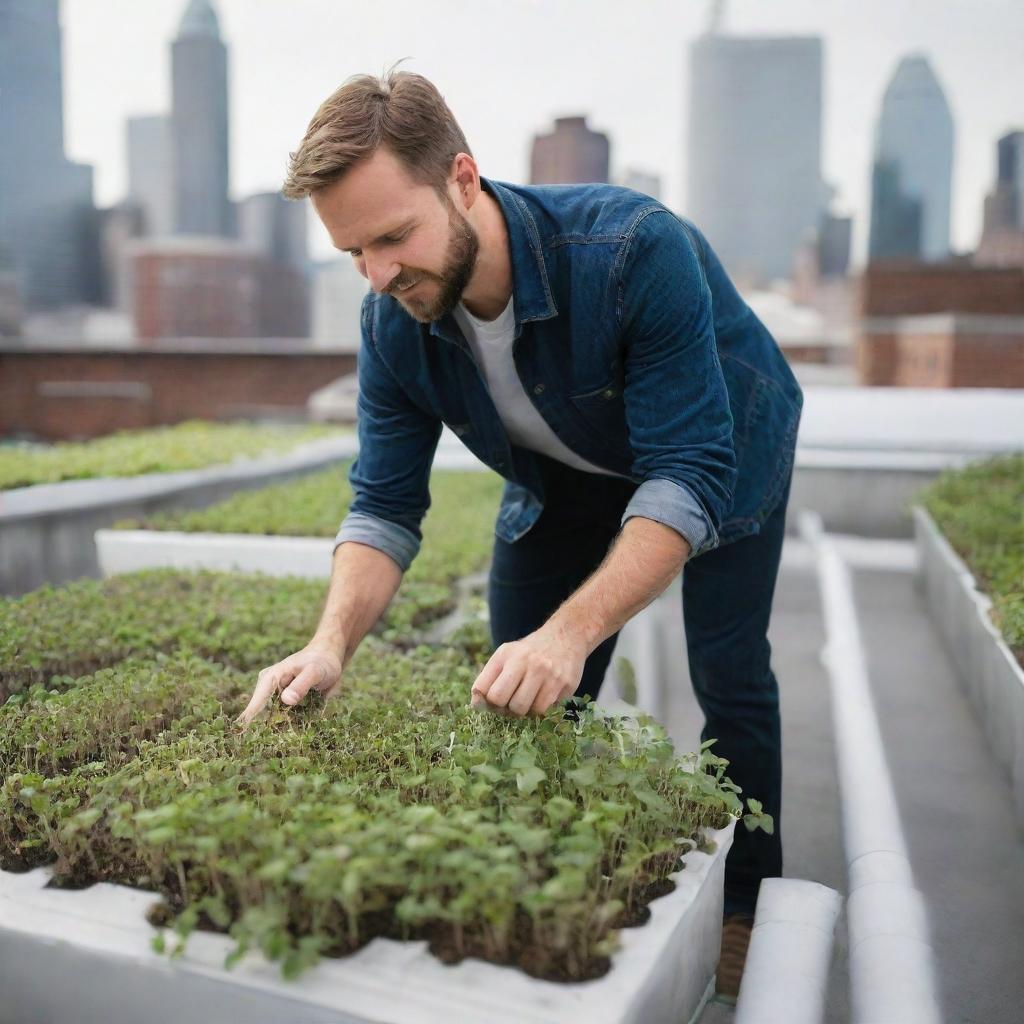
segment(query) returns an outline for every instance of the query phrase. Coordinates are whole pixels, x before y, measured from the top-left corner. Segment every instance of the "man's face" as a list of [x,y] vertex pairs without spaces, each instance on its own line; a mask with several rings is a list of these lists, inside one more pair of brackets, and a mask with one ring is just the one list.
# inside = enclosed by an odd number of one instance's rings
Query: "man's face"
[[375,292],[393,295],[410,315],[423,324],[439,319],[457,305],[475,269],[479,245],[478,235],[447,193],[443,200],[432,187],[415,183],[395,156],[384,146],[352,168],[338,181],[312,194],[312,203],[337,249],[351,252],[357,268],[367,279]]

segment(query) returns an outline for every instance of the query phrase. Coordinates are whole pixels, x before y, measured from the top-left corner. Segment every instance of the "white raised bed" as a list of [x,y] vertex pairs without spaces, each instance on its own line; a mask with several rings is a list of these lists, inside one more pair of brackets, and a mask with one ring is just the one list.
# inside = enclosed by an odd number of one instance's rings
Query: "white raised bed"
[[716,843],[715,853],[688,852],[684,869],[674,875],[675,891],[650,903],[651,917],[643,926],[621,930],[622,945],[607,976],[591,981],[567,984],[536,980],[517,970],[471,959],[448,967],[429,954],[424,941],[402,943],[378,937],[351,957],[325,960],[292,983],[281,979],[278,966],[250,953],[230,972],[221,965],[234,943],[225,935],[194,932],[182,959],[173,962],[149,949],[153,929],[143,916],[154,894],[102,882],[80,892],[45,888],[48,868],[19,875],[0,871],[0,1024],[22,1024],[63,1021],[80,1024],[175,1024],[198,1019],[207,1024],[390,1024],[562,1024],[573,1021],[601,1024],[681,1024],[696,1020],[712,990],[721,934],[725,856],[732,842],[732,824],[709,835]]
[[334,538],[268,536],[264,535],[141,530],[99,529],[94,535],[100,571],[106,576],[152,568],[205,569],[220,571],[259,572],[274,576],[296,576],[327,579],[331,573]]
[[60,583],[83,576],[96,576],[99,570],[93,542],[94,531],[123,518],[144,516],[161,509],[202,507],[241,490],[261,487],[327,468],[355,455],[359,446],[354,434],[308,442],[286,453],[236,459],[229,463],[184,471],[147,474],[133,477],[72,480],[0,492],[0,594],[20,594],[46,583]]
[[919,553],[919,579],[929,611],[943,637],[957,670],[957,674],[977,712],[996,758],[1010,775],[1018,820],[1024,827],[1024,671],[991,619],[992,601],[979,587],[971,571],[953,549],[927,511],[920,507],[914,507],[915,535]]

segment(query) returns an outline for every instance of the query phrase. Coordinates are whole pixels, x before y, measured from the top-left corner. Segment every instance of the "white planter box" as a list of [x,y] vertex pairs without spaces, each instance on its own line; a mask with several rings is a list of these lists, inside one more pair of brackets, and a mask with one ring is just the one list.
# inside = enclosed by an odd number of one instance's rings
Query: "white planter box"
[[100,569],[104,577],[151,568],[201,569],[228,571],[259,572],[274,576],[297,576],[328,579],[331,573],[334,538],[290,537],[259,535],[140,530],[96,530],[95,541]]
[[923,508],[914,507],[915,532],[919,553],[919,578],[929,610],[946,643],[960,678],[978,714],[996,757],[1010,775],[1018,819],[1024,826],[1024,672],[990,618],[991,600],[980,590],[970,570],[951,547],[931,517]]
[[710,835],[718,845],[713,855],[692,851],[685,858],[686,869],[675,874],[676,890],[650,904],[651,918],[643,926],[621,930],[622,944],[606,977],[568,985],[534,979],[517,970],[470,959],[448,967],[428,953],[425,941],[404,943],[378,938],[349,958],[325,960],[294,982],[283,981],[278,967],[251,953],[230,972],[221,966],[233,943],[226,935],[193,933],[184,957],[174,962],[149,950],[153,929],[142,916],[155,897],[150,893],[102,882],[80,892],[45,888],[48,869],[0,876],[0,1024],[38,1024],[61,1021],[77,1024],[173,1024],[197,1019],[209,1024],[436,1024],[564,1024],[573,1020],[590,1024],[679,1024],[696,1020],[711,992],[720,943],[725,856],[732,842],[732,824]]

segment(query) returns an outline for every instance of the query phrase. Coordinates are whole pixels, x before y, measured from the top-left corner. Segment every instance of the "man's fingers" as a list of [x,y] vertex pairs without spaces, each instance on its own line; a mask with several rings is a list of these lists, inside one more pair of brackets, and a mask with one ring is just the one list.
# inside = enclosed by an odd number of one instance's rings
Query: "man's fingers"
[[323,682],[325,677],[325,672],[323,666],[315,662],[306,665],[294,678],[281,694],[281,699],[283,703],[290,706],[298,704],[305,696],[309,690]]
[[559,698],[559,690],[549,682],[544,685],[540,686],[536,692],[534,699],[528,713],[532,715],[542,716]]
[[260,672],[257,678],[257,684],[250,702],[236,720],[239,724],[248,725],[264,706],[267,700],[277,690],[277,677],[274,671],[275,666]]
[[543,689],[545,682],[545,676],[535,668],[524,676],[509,700],[507,705],[510,712],[517,717],[523,717],[529,713],[539,693]]
[[261,671],[257,677],[257,684],[249,704],[235,721],[246,726],[261,712],[269,697],[280,691],[282,702],[289,707],[299,703],[313,687],[322,688],[326,697],[331,696],[339,687],[341,681],[340,662],[327,654],[303,650]]
[[504,668],[504,654],[500,646],[492,655],[475,681],[471,689],[471,704],[475,707],[481,707],[486,701],[490,690]]
[[518,660],[506,664],[487,691],[486,696],[487,703],[493,707],[505,708],[521,681],[523,672],[522,665]]

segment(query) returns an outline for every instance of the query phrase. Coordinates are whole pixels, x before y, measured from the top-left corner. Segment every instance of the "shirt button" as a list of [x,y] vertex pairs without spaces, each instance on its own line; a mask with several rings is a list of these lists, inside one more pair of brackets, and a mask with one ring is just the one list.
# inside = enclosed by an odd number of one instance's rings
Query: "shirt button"
[[539,395],[543,393],[545,389],[544,383],[538,383],[533,390],[534,394]]

